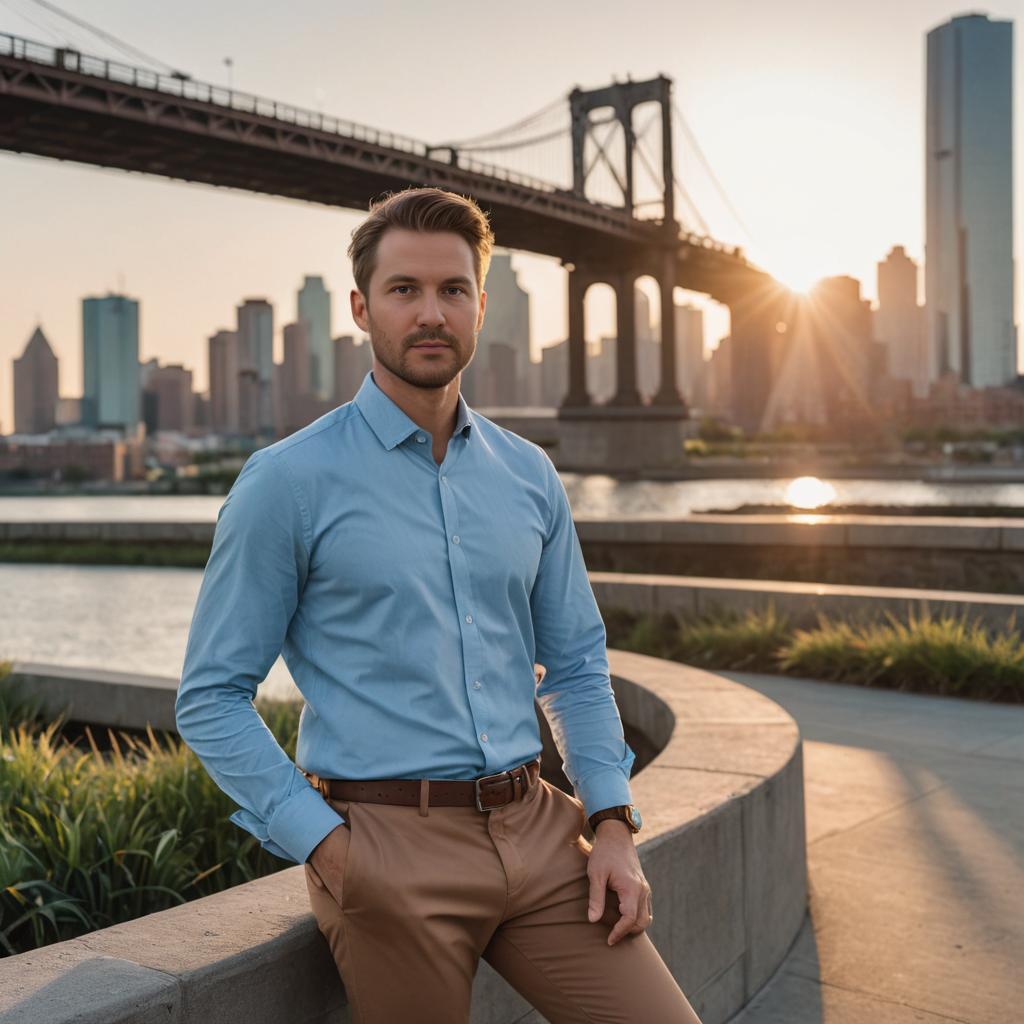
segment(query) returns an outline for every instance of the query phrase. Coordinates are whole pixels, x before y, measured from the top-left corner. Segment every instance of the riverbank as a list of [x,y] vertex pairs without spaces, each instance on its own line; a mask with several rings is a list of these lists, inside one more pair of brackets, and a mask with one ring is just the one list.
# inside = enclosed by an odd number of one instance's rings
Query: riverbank
[[[708,456],[691,459],[678,466],[664,469],[611,472],[593,475],[624,482],[745,481],[790,480],[802,477],[853,481],[860,480],[946,484],[1024,484],[1024,463],[994,464],[966,464],[940,460],[896,462],[861,461],[855,458],[824,459],[811,456],[781,459],[751,457],[735,458]],[[38,480],[20,481],[0,478],[0,497],[171,496],[223,496],[229,489],[232,478],[220,474],[209,477],[186,477],[148,481],[60,483]],[[566,476],[580,475],[566,472]]]

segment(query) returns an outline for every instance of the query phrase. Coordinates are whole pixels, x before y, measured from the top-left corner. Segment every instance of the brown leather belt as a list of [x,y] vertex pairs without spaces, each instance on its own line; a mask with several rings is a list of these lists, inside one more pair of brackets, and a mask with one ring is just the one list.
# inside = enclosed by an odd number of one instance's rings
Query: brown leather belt
[[422,812],[427,806],[474,806],[481,811],[488,811],[522,798],[536,782],[539,776],[540,762],[539,758],[507,771],[471,780],[396,779],[390,780],[347,780],[322,778],[303,769],[303,774],[322,795],[333,800],[419,806]]

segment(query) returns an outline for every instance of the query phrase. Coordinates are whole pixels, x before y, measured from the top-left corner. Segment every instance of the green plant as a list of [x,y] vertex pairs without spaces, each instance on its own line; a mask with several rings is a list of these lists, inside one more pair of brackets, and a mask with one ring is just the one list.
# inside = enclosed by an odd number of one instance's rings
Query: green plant
[[1018,703],[1024,702],[1024,643],[1013,619],[998,631],[966,616],[934,616],[926,611],[909,614],[905,621],[894,615],[843,621],[820,616],[812,628],[795,628],[770,605],[761,611],[712,610],[698,617],[686,617],[677,622],[668,614],[657,619],[613,608],[604,612],[609,645],[712,669],[778,672],[825,680],[935,694]]
[[[227,820],[235,806],[215,784],[186,745],[175,736],[147,731],[144,736],[108,731],[109,750],[101,750],[88,727],[83,741],[68,742],[62,720],[43,724],[34,705],[12,689],[0,673],[0,956],[26,951],[207,895],[284,867],[286,863],[263,851],[256,839]],[[294,758],[299,706],[259,701],[259,710],[280,744]]]
[[822,616],[816,629],[797,630],[780,654],[781,670],[820,678],[903,690],[995,700],[1024,701],[1024,645],[1012,619],[1004,629],[992,631],[978,620],[948,615],[937,617],[925,612],[911,614],[906,622],[889,613],[880,621],[857,624],[832,621]]
[[726,610],[714,610],[694,619],[684,620],[679,624],[673,658],[704,667],[758,671],[777,671],[778,651],[790,633],[790,627],[786,618],[776,612],[773,604],[764,609],[739,613]]

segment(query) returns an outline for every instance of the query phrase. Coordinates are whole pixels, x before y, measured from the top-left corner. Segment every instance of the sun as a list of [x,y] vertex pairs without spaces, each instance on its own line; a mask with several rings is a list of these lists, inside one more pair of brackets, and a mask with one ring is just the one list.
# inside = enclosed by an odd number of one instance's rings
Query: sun
[[813,246],[795,246],[791,249],[785,248],[766,254],[759,264],[782,284],[795,293],[806,295],[824,275]]
[[780,268],[769,268],[778,281],[794,292],[803,295],[809,294],[813,287],[823,276],[818,268],[797,262],[788,266],[784,265]]

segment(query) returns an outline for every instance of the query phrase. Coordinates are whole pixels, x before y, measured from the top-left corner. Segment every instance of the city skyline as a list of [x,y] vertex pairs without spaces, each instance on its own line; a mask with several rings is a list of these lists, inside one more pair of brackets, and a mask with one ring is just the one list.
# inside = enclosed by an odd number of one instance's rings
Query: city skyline
[[[894,244],[923,262],[924,33],[963,10],[957,4],[905,4],[896,12],[872,3],[826,17],[805,2],[749,12],[761,50],[728,29],[741,4],[671,23],[691,44],[684,61],[672,56],[664,40],[608,47],[613,13],[598,5],[589,24],[589,49],[547,67],[514,90],[486,88],[466,104],[467,82],[491,66],[495,87],[508,67],[504,53],[470,51],[451,82],[436,81],[437,110],[409,87],[415,84],[398,44],[392,53],[372,30],[372,19],[353,16],[347,26],[365,34],[365,51],[347,53],[348,63],[245,62],[235,53],[235,86],[431,139],[465,135],[511,120],[564,93],[575,83],[662,71],[676,78],[676,95],[726,190],[756,240],[747,239],[707,187],[699,203],[717,237],[743,244],[753,260],[788,281],[800,276],[801,254],[815,263],[813,276],[852,273],[874,297],[874,266]],[[345,298],[352,284],[344,249],[361,214],[26,157],[0,155],[0,172],[11,185],[0,202],[17,244],[0,253],[0,278],[20,282],[3,303],[11,311],[0,340],[0,430],[12,430],[11,363],[39,321],[61,359],[61,394],[81,391],[75,320],[77,296],[112,290],[119,273],[126,291],[144,298],[147,309],[140,329],[140,357],[187,363],[198,369],[196,390],[206,390],[205,365],[198,354],[217,327],[231,328],[229,295],[262,294],[289,319],[289,299],[304,273],[321,274],[336,297],[333,336],[351,331]],[[218,81],[236,6],[219,9],[201,40],[174,26],[156,25],[122,3],[83,4],[82,14],[203,78]],[[534,299],[530,307],[534,350],[565,336],[564,276],[554,261],[517,253],[513,264]],[[244,36],[252,55],[291,44],[273,34],[274,14],[265,14]],[[872,27],[885,10],[886,32],[878,34],[868,70],[852,61],[850,39]],[[588,339],[610,332],[612,299],[597,288],[589,303]],[[316,81],[387,80],[389,89],[333,91]],[[736,169],[751,164],[741,154],[758,151],[758,187],[753,190]],[[499,19],[488,15],[467,28],[481,46]],[[45,275],[37,231],[59,242]],[[720,310],[709,310],[709,338],[723,334]],[[681,173],[689,183],[695,162],[684,152]],[[4,26],[38,37],[38,27],[16,22]],[[377,77],[366,78],[367,60],[380,59]],[[401,13],[413,36],[420,14]],[[121,232],[98,232],[99,222],[121,224]],[[881,221],[876,207],[899,211]],[[384,4],[381,24],[398,8]],[[329,21],[334,16],[323,4],[316,8]],[[275,359],[280,359],[280,332],[275,337]],[[993,18],[1014,12],[991,8]]]

